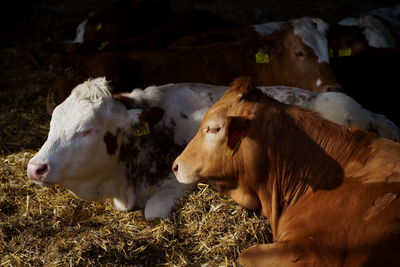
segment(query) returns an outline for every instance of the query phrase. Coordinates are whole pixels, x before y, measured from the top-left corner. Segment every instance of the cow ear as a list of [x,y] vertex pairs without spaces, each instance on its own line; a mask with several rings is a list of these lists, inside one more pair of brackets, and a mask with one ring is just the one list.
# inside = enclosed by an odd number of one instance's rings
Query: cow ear
[[152,127],[159,122],[162,118],[164,114],[164,110],[162,108],[156,107],[151,107],[149,108],[145,108],[139,116],[139,120],[142,122],[146,122],[148,123],[150,127]]
[[250,77],[246,76],[240,76],[242,77],[235,78],[231,84],[231,85],[228,91],[230,93],[234,93],[238,94],[242,98],[251,92],[253,89],[255,87],[253,82]]
[[134,108],[135,108],[135,100],[127,95],[128,94],[118,93],[117,93],[112,95],[113,99],[114,99],[123,104],[127,110]]
[[233,152],[236,148],[237,150],[238,145],[243,137],[247,134],[250,126],[250,120],[246,118],[242,117],[228,117],[227,140],[228,138],[227,144],[228,148],[232,150]]

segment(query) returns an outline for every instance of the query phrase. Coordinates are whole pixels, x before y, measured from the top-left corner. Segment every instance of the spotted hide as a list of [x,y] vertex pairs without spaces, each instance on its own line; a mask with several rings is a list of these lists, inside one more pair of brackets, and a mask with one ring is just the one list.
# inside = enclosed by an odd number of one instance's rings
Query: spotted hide
[[36,184],[49,186],[55,184],[59,184],[70,190],[74,195],[84,200],[97,201],[108,198],[112,199],[115,207],[122,211],[138,208],[145,208],[145,219],[152,219],[158,217],[168,217],[176,199],[183,195],[185,191],[185,187],[178,184],[170,172],[170,164],[175,156],[181,151],[182,147],[173,143],[170,131],[159,123],[164,114],[163,110],[157,107],[138,109],[127,109],[121,102],[112,97],[108,84],[104,78],[97,78],[83,83],[76,87],[68,98],[54,110],[50,125],[50,130],[46,141],[40,150],[28,163],[27,174]]

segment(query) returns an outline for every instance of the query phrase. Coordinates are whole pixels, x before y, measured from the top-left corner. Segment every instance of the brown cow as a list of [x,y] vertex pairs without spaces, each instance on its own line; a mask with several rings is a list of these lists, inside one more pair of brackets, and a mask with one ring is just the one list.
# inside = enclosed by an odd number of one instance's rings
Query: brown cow
[[[326,39],[310,18],[299,18],[282,25],[281,29],[270,35],[256,40],[249,40],[227,43],[220,43],[211,45],[187,48],[159,50],[127,51],[104,51],[109,54],[106,58],[100,53],[96,54],[89,58],[90,64],[83,62],[76,64],[76,73],[80,73],[80,79],[73,86],[50,89],[48,97],[48,109],[51,113],[53,108],[63,100],[61,96],[69,95],[73,87],[91,77],[93,72],[100,76],[104,76],[113,83],[117,79],[132,88],[137,87],[143,88],[154,84],[159,85],[169,83],[189,82],[194,83],[206,83],[218,85],[226,85],[235,77],[242,75],[250,75],[258,85],[284,85],[298,87],[318,92],[336,91],[342,88],[338,84],[328,64],[329,60]],[[117,66],[121,69],[116,77],[111,66]],[[73,74],[69,77],[64,75],[59,79],[74,80]],[[124,89],[116,87],[117,91]],[[115,53],[114,58],[110,53]],[[97,59],[102,56],[102,60]]]
[[179,182],[189,184],[203,182],[215,185],[218,191],[225,193],[241,205],[250,209],[261,209],[262,214],[270,219],[274,240],[273,244],[258,244],[247,249],[239,256],[239,263],[245,266],[400,266],[400,256],[398,248],[400,241],[400,145],[356,128],[343,127],[325,120],[314,113],[294,106],[282,104],[264,95],[245,78],[236,79],[228,91],[206,114],[198,132],[172,166]]

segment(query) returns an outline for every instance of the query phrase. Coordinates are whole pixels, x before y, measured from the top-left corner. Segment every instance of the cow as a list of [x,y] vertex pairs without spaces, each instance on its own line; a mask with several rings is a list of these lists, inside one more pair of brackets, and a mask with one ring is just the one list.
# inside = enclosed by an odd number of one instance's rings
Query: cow
[[[63,103],[56,108],[52,117],[48,139],[38,153],[29,163],[27,169],[28,176],[35,182],[43,185],[62,184],[80,198],[90,200],[113,199],[117,210],[129,210],[135,207],[141,208],[145,207],[145,217],[149,219],[156,217],[167,217],[173,204],[172,200],[179,196],[182,191],[171,191],[174,185],[169,179],[173,176],[169,167],[172,161],[195,134],[206,111],[223,95],[228,87],[205,84],[169,84],[161,86],[151,86],[143,90],[138,88],[129,93],[121,93],[111,94],[111,84],[103,77],[87,80],[76,87]],[[292,104],[313,110],[330,120],[343,125],[351,125],[376,131],[379,135],[399,141],[399,134],[396,126],[378,115],[365,110],[356,102],[342,93],[332,92],[317,94],[296,88],[276,86],[260,88],[264,93],[284,103]],[[171,206],[161,209],[166,212],[159,214],[158,203],[162,196]],[[148,134],[135,136],[135,131],[140,131],[146,121],[150,126]],[[120,188],[126,188],[126,184],[133,184],[125,191]],[[170,183],[168,188],[164,189],[164,183]],[[107,164],[107,173],[103,170]]]
[[56,107],[52,115],[48,137],[41,149],[29,162],[27,168],[27,176],[37,184],[50,186],[55,184],[59,184],[70,190],[76,197],[90,201],[98,201],[111,198],[116,209],[122,211],[130,210],[134,208],[144,208],[144,215],[147,220],[168,217],[174,205],[175,200],[185,194],[185,187],[177,183],[170,171],[170,163],[182,147],[173,143],[169,137],[168,132],[161,129],[155,129],[163,116],[163,110],[156,107],[137,109],[127,109],[124,102],[117,97],[113,97],[109,85],[104,78],[98,78],[82,83],[76,87],[63,103]]
[[375,133],[379,136],[398,142],[400,141],[400,131],[397,125],[383,115],[372,112],[362,106],[350,96],[340,92],[327,92],[319,94],[303,90],[298,88],[278,86],[269,87],[258,87],[262,92],[268,96],[282,103],[294,105],[314,111],[324,118],[343,126],[355,126],[368,131]]
[[216,190],[229,196],[240,205],[251,210],[259,210],[270,222],[274,243],[254,245],[241,253],[237,262],[244,266],[398,266],[400,262],[398,247],[400,240],[400,160],[400,145],[356,128],[343,127],[323,119],[315,113],[295,106],[282,104],[263,94],[246,78],[235,79],[229,90],[206,114],[197,133],[174,163],[172,169],[180,183],[191,185],[201,182],[213,185]]
[[[277,21],[272,22],[266,22],[258,24],[227,28],[228,29],[221,29],[206,31],[197,34],[193,33],[184,35],[174,42],[168,46],[170,47],[181,47],[194,46],[205,45],[214,43],[227,42],[231,42],[241,40],[262,38],[271,34],[275,31],[280,29],[283,22]],[[326,24],[322,20],[315,18],[310,18],[313,22],[318,22],[321,26]],[[320,31],[326,31],[323,27]]]
[[370,47],[381,48],[391,48],[396,47],[396,40],[395,35],[391,32],[390,28],[383,23],[380,19],[375,16],[371,15],[364,15],[357,18],[347,18],[343,20],[338,22],[338,25],[358,27],[363,34],[367,42]]
[[120,1],[109,7],[84,19],[76,28],[76,35],[72,42],[73,44],[88,43],[92,44],[97,48],[101,47],[105,48],[108,44],[125,40],[129,38],[135,37],[161,27],[171,19],[175,14],[167,5],[161,1],[155,1],[135,0],[126,2]]
[[[54,84],[74,84],[67,87],[54,87],[49,90],[47,98],[47,106],[50,113],[54,107],[64,100],[63,96],[68,96],[73,87],[87,79],[93,77],[93,69],[100,70],[95,72],[97,76],[104,76],[110,81],[122,80],[130,88],[140,87],[141,88],[156,84],[179,83],[187,82],[198,83],[206,83],[218,85],[227,85],[235,76],[247,74],[253,77],[258,85],[282,85],[293,86],[318,92],[342,90],[337,82],[328,64],[329,59],[325,35],[310,18],[298,18],[281,25],[281,29],[261,39],[214,44],[196,47],[155,50],[127,51],[105,51],[94,54],[90,58],[71,67],[75,71],[70,75],[61,75]],[[115,65],[121,69],[115,75],[111,67]],[[114,87],[119,91],[124,91],[125,88]],[[73,73],[80,73],[78,77]],[[107,52],[107,57],[102,55]]]
[[327,36],[329,51],[329,56],[334,57],[353,56],[359,54],[363,52],[367,49],[369,45],[363,33],[362,29],[357,26],[346,26],[335,23],[337,24],[332,24],[327,32]]
[[376,9],[369,12],[358,17],[352,17],[341,20],[330,26],[327,33],[328,45],[330,49],[330,55],[333,57],[356,55],[371,47],[376,48],[393,48],[398,47],[399,43],[400,29],[400,22],[399,18],[400,10],[400,5],[393,7]]
[[175,41],[182,36],[190,33],[194,34],[209,30],[218,29],[224,29],[237,26],[237,23],[222,19],[212,12],[196,8],[184,10],[175,14],[164,4],[151,1],[140,1],[142,0],[118,5],[87,18],[77,26],[75,39],[67,46],[66,53],[60,64],[67,64],[100,50],[126,50],[149,49],[160,49],[164,48]]
[[[392,7],[379,8],[371,11],[358,17],[350,17],[339,21],[336,25],[344,30],[345,27],[353,28],[351,32],[356,33],[358,39],[361,32],[363,36],[362,38],[368,43],[368,46],[376,48],[393,48],[398,46],[400,34],[400,22],[399,18],[400,12],[400,5]],[[350,31],[349,31],[345,38],[351,38],[349,35]]]
[[[167,127],[171,129],[175,128],[174,142],[181,145],[186,145],[194,135],[206,110],[212,106],[223,94],[229,88],[226,86],[219,86],[208,84],[184,83],[177,83],[158,86],[151,86],[143,90],[138,88],[127,94],[119,94],[121,97],[129,102],[134,101],[136,107],[153,106],[161,107],[171,117],[173,117],[173,123],[166,123]],[[354,126],[375,133],[380,136],[398,142],[400,141],[400,131],[396,124],[389,120],[383,115],[372,112],[364,108],[352,98],[345,94],[340,92],[327,92],[319,94],[298,88],[283,86],[266,86],[258,88],[266,95],[282,103],[294,105],[307,109],[315,111],[324,118],[331,121],[344,126]],[[179,117],[179,113],[184,114]]]
[[128,50],[143,49],[158,49],[165,48],[173,43],[181,37],[190,34],[202,33],[202,32],[216,29],[223,30],[227,30],[238,25],[236,23],[222,19],[212,12],[200,9],[189,9],[181,12],[170,18],[163,26],[138,36],[132,37],[110,45],[111,48]]

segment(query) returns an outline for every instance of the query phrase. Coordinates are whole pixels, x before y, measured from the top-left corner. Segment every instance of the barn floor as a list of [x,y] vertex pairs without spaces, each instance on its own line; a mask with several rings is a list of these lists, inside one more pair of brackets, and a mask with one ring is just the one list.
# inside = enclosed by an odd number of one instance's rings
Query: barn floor
[[[19,1],[0,11],[0,195],[0,266],[9,266],[125,265],[136,266],[233,266],[239,252],[255,243],[271,242],[267,220],[238,206],[232,201],[217,194],[205,185],[201,185],[180,202],[171,219],[146,222],[141,211],[119,212],[114,210],[108,201],[97,203],[80,201],[61,187],[47,188],[36,186],[26,179],[26,163],[40,147],[46,138],[50,118],[45,109],[45,98],[48,88],[56,78],[52,66],[64,51],[63,41],[73,37],[76,25],[91,11],[107,6],[112,0],[103,1],[48,0],[39,2]],[[254,1],[254,6],[249,6],[245,0],[240,0],[227,6],[225,1],[191,1],[190,6],[210,9],[229,19],[235,19],[242,23],[252,23],[274,20],[282,20],[305,15],[316,16],[332,21],[351,15],[357,15],[373,8],[395,5],[399,1],[351,1],[302,1],[286,0]],[[170,1],[171,5],[178,10],[189,7],[188,1]]]

